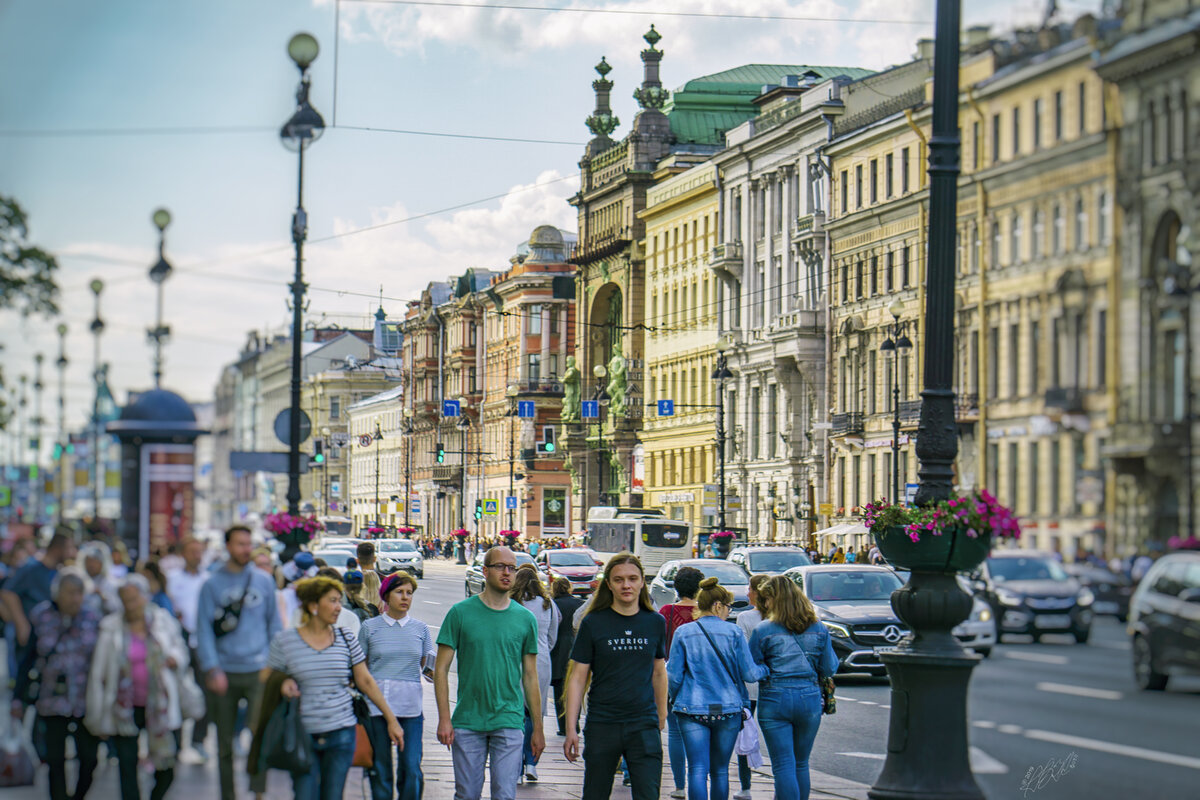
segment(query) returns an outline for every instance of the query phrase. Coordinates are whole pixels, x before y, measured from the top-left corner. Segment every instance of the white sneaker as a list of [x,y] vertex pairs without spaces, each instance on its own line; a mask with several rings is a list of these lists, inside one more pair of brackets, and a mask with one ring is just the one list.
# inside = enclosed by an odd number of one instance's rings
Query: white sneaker
[[752,796],[750,790],[745,790],[737,792],[733,796],[734,800],[752,800]]
[[686,791],[683,789],[675,789],[670,793],[670,797],[674,800],[684,800],[686,797]]
[[195,749],[191,747],[185,747],[179,753],[178,760],[181,764],[188,765],[201,765],[206,763],[206,759]]
[[538,777],[536,769],[536,766],[531,764],[526,766],[524,776],[527,783],[538,783]]

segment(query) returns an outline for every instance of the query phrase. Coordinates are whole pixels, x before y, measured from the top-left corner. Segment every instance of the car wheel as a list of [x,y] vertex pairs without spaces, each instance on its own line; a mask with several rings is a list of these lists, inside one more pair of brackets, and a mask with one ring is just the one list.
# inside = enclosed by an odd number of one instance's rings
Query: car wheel
[[1147,640],[1142,636],[1135,636],[1132,644],[1134,674],[1137,685],[1143,690],[1156,691],[1164,691],[1169,677],[1154,670],[1152,650]]
[[1091,628],[1089,625],[1087,628],[1081,629],[1076,629],[1072,631],[1077,644],[1087,644],[1090,637]]
[[978,654],[984,658],[989,658],[992,653],[992,648],[988,647],[983,648],[977,648],[975,649]]

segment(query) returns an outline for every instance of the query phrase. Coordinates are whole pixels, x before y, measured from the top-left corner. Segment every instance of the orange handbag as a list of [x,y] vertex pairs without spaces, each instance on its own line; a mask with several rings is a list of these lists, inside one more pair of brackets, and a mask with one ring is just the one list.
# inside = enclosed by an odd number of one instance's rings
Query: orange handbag
[[372,768],[374,764],[374,759],[373,748],[364,725],[358,723],[356,730],[355,748],[352,766],[366,768]]

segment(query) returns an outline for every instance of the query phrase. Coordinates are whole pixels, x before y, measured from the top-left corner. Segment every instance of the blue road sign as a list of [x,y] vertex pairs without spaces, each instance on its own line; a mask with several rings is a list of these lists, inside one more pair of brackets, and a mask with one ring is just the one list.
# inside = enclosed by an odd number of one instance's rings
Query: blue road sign
[[674,415],[674,404],[673,400],[667,399],[665,400],[657,400],[657,408],[659,416],[669,417]]
[[460,401],[454,400],[444,399],[442,407],[442,416],[446,418],[457,417],[461,417],[461,408]]
[[581,417],[587,419],[599,419],[599,402],[594,400],[590,401],[581,401]]
[[514,496],[506,496],[505,501],[506,510],[517,510],[517,498]]
[[518,416],[521,418],[534,418],[536,414],[535,403],[532,401],[518,401]]
[[414,498],[411,502],[411,513],[416,514],[421,514],[421,502],[419,498]]
[[499,509],[498,501],[494,499],[485,499],[483,502],[483,515],[494,516],[498,515]]

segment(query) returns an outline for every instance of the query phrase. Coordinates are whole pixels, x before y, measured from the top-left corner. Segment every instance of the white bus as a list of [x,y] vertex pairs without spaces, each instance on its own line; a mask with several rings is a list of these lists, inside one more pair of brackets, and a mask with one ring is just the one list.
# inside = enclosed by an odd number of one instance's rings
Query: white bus
[[589,545],[603,562],[622,551],[630,551],[639,558],[648,577],[654,577],[661,565],[672,560],[692,557],[694,532],[690,523],[668,519],[662,510],[646,508],[594,507],[589,510],[587,525]]

